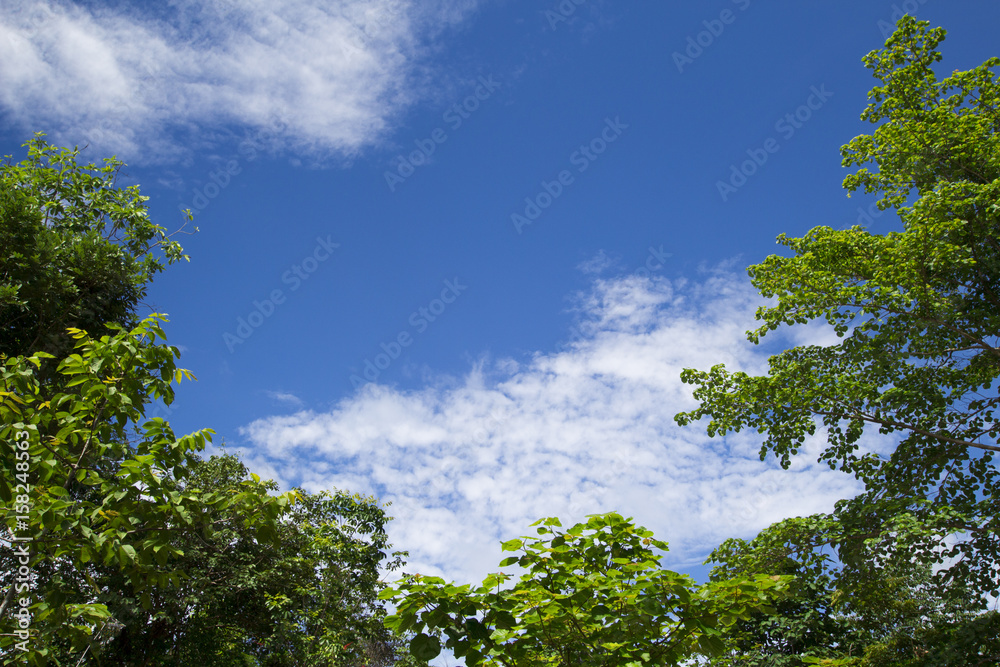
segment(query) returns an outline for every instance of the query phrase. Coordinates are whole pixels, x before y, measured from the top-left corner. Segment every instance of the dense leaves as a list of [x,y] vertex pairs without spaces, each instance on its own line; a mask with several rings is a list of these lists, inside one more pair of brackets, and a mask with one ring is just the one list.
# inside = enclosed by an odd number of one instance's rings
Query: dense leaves
[[[181,554],[175,561],[184,574],[178,586],[152,591],[152,606],[144,607],[136,598],[108,595],[108,610],[123,627],[101,652],[103,661],[123,665],[304,665],[366,665],[370,667],[397,664],[400,647],[382,624],[383,609],[376,599],[381,568],[393,569],[400,564],[398,556],[387,562],[386,512],[372,499],[340,492],[312,494],[297,489],[298,501],[279,517],[276,540],[261,540],[237,513],[224,508],[204,530],[178,534],[172,543]],[[197,462],[182,487],[232,495],[253,478],[239,459],[228,455]],[[114,572],[101,574],[113,583]],[[120,586],[108,585],[108,591],[120,590]]]
[[0,166],[0,318],[0,352],[9,356],[26,355],[41,350],[61,358],[74,347],[65,330],[74,326],[98,337],[108,332],[105,323],[115,323],[130,328],[137,324],[136,309],[145,294],[148,282],[168,264],[186,258],[179,244],[149,220],[145,203],[148,198],[139,194],[138,186],[117,187],[123,163],[111,157],[101,166],[78,163],[79,151],[50,146],[40,134],[27,143],[27,160],[15,164],[9,156]]
[[[878,127],[844,145],[845,188],[877,195],[879,208],[898,212],[903,230],[878,236],[858,227],[841,231],[819,226],[800,238],[778,237],[792,256],[773,256],[748,269],[753,283],[772,304],[759,310],[752,343],[780,327],[825,321],[842,340],[833,346],[803,345],[771,357],[768,375],[757,377],[720,367],[683,371],[701,405],[676,417],[682,425],[707,417],[710,436],[753,427],[763,435],[762,459],[772,452],[786,468],[808,439],[821,431],[827,442],[820,459],[861,479],[865,492],[837,504],[834,514],[784,520],[750,540],[727,540],[709,558],[716,566],[707,585],[659,566],[666,544],[619,514],[596,515],[565,530],[554,517],[536,522],[537,535],[507,541],[502,566],[521,574],[492,573],[478,586],[412,574],[386,589],[379,576],[401,566],[400,554],[389,553],[385,511],[374,499],[341,492],[279,494],[232,456],[199,458],[213,433],[207,429],[179,438],[164,420],[145,418],[150,403],[172,403],[175,383],[193,376],[176,365],[178,349],[167,346],[158,314],[142,320],[136,313],[151,277],[183,256],[180,246],[149,220],[138,187],[118,188],[120,161],[80,165],[77,151],[54,148],[36,135],[25,162],[0,164],[0,486],[2,509],[0,568],[0,659],[5,664],[421,666],[447,648],[468,665],[634,667],[649,665],[924,667],[1000,664],[1000,613],[984,610],[985,597],[1000,588],[1000,475],[996,466],[1000,365],[1000,104],[999,59],[940,79],[934,69],[945,32],[905,16],[884,48],[863,59],[879,81],[862,117]],[[862,449],[864,435],[875,430],[887,444],[876,452]]]
[[166,345],[160,314],[140,320],[137,311],[149,280],[166,265],[184,257],[179,245],[149,220],[138,188],[115,185],[122,163],[110,158],[102,168],[77,163],[78,152],[49,146],[40,135],[28,144],[28,160],[0,165],[0,391],[0,543],[0,663],[14,665],[367,665],[416,664],[383,624],[380,572],[400,566],[399,555],[387,555],[386,512],[372,499],[339,492],[277,494],[276,484],[262,481],[230,455],[204,461],[197,455],[213,437],[209,428],[178,438],[164,419],[147,419],[147,409],[155,402],[172,403],[175,383],[194,376],[177,366],[178,349]]
[[[843,148],[844,165],[861,167],[845,179],[845,188],[877,194],[879,207],[897,211],[904,230],[877,236],[859,227],[841,231],[819,226],[801,238],[778,237],[793,256],[772,256],[749,270],[754,286],[777,303],[758,310],[761,326],[747,335],[754,342],[778,327],[824,319],[843,340],[834,346],[802,345],[771,357],[768,375],[757,377],[716,366],[709,371],[684,370],[682,380],[694,385],[699,407],[676,417],[682,425],[708,416],[711,436],[753,427],[765,436],[760,456],[773,452],[785,467],[819,428],[828,441],[820,459],[855,475],[865,483],[866,493],[838,505],[837,518],[843,523],[841,556],[870,557],[876,563],[920,561],[947,565],[937,573],[939,584],[958,583],[977,596],[1000,589],[1000,518],[1000,477],[993,456],[997,451],[1000,362],[1000,89],[994,70],[1000,59],[939,79],[933,68],[944,32],[905,16],[883,50],[870,53],[864,60],[881,84],[873,88],[863,119],[879,125],[871,134],[857,137]],[[861,437],[869,428],[894,439],[895,446],[875,453],[861,448]]]
[[836,569],[828,549],[823,549],[822,531],[825,526],[822,518],[795,518],[773,525],[752,540],[732,539],[726,541],[711,554],[708,561],[716,563],[711,573],[712,580],[723,580],[741,575],[768,574],[794,577],[786,596],[775,604],[773,611],[756,613],[734,625],[726,637],[728,648],[725,654],[713,660],[712,665],[731,667],[788,667],[801,665],[803,658],[833,658],[845,653],[857,652],[858,644],[836,608],[833,597]]
[[738,623],[726,634],[727,651],[710,662],[721,667],[791,667],[805,664],[850,665],[857,667],[899,667],[996,664],[1000,653],[1000,615],[995,611],[983,613],[978,601],[960,586],[942,590],[932,585],[932,566],[928,563],[912,563],[899,567],[873,567],[870,560],[861,559],[852,563],[839,563],[829,547],[842,527],[830,517],[820,516],[786,519],[764,530],[752,540],[729,539],[713,552],[708,561],[716,563],[711,578],[724,579],[738,575],[767,573],[794,576],[786,597],[776,603],[774,611],[754,614]]
[[788,579],[778,576],[750,575],[697,586],[690,577],[661,568],[655,550],[667,550],[667,544],[654,538],[651,532],[616,514],[597,515],[562,532],[557,518],[536,521],[538,536],[505,541],[503,550],[521,553],[501,561],[501,567],[516,566],[526,571],[509,587],[512,576],[502,573],[489,575],[480,586],[449,584],[437,577],[409,576],[381,595],[395,602],[397,611],[388,624],[399,632],[417,632],[410,646],[416,657],[431,659],[441,650],[440,640],[469,666],[482,664],[527,667],[534,665],[624,667],[679,664],[691,656],[715,654],[724,648],[724,632],[740,619],[762,609],[779,596]]
[[[179,486],[197,463],[196,455],[212,437],[209,429],[178,438],[161,418],[147,420],[139,430],[144,408],[152,400],[173,401],[173,383],[190,374],[175,365],[177,350],[160,342],[164,336],[157,317],[150,317],[134,329],[95,340],[80,330],[70,330],[77,341],[76,352],[59,362],[60,383],[41,384],[36,374],[43,355],[10,358],[0,370],[0,440],[27,442],[28,459],[16,458],[16,449],[5,447],[0,457],[0,498],[3,502],[5,534],[29,539],[31,555],[28,567],[38,578],[32,612],[33,651],[12,658],[44,663],[52,646],[66,645],[83,651],[91,642],[93,632],[109,619],[107,607],[94,599],[103,592],[101,585],[79,572],[92,562],[119,569],[126,589],[146,607],[151,606],[151,591],[177,585],[182,577],[175,557],[182,555],[175,542],[177,532],[203,530],[218,512],[229,511],[262,539],[274,539],[274,521],[294,497],[267,495],[267,488],[257,480],[248,480],[226,493]],[[10,599],[18,564],[14,550],[3,551],[0,581]],[[12,635],[0,635],[0,648],[10,649]],[[0,618],[7,632],[17,624],[12,618]]]

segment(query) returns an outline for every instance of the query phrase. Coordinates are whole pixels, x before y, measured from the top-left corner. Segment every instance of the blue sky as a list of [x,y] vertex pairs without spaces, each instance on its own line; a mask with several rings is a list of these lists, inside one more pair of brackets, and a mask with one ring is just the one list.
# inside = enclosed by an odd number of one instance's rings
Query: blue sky
[[116,154],[128,162],[126,181],[140,183],[156,223],[175,230],[191,207],[200,233],[182,239],[192,262],[170,268],[150,290],[149,307],[170,314],[168,335],[200,382],[182,387],[168,417],[180,433],[208,426],[264,475],[315,490],[336,486],[393,501],[395,546],[411,551],[411,570],[472,580],[496,567],[499,539],[520,534],[535,518],[617,510],[632,516],[672,544],[671,565],[690,569],[726,536],[747,536],[781,517],[821,511],[856,489],[851,479],[814,463],[819,441],[787,471],[757,459],[754,434],[709,441],[702,427],[677,428],[671,416],[693,405],[679,370],[719,363],[760,371],[768,353],[789,344],[830,341],[830,331],[810,326],[753,349],[743,337],[760,302],[743,270],[776,250],[775,236],[862,222],[881,233],[899,224],[892,214],[865,216],[871,199],[846,197],[838,148],[869,128],[858,119],[874,81],[860,59],[881,44],[902,9],[949,30],[940,71],[971,68],[996,54],[1000,4],[984,1],[832,2],[656,2],[469,0],[299,0],[142,3],[9,0],[0,7],[0,145],[8,155],[39,129],[60,145],[86,145],[90,160]]

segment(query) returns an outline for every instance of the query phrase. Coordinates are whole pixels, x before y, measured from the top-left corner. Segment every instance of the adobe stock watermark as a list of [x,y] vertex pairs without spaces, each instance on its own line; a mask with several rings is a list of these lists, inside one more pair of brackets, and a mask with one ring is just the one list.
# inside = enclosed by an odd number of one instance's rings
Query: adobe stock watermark
[[[532,224],[541,217],[544,210],[549,208],[564,192],[570,186],[576,181],[572,170],[564,169],[557,173],[552,181],[541,180],[541,189],[537,194],[525,198],[525,207],[521,213],[514,212],[510,218],[516,232],[522,235],[524,227]],[[605,125],[599,134],[588,143],[580,145],[568,158],[570,165],[576,167],[577,173],[583,173],[607,150],[608,146],[617,140],[630,125],[621,122],[617,115],[613,121],[610,117],[605,119]]]
[[[781,145],[776,137],[768,137],[759,148],[750,148],[746,150],[747,159],[738,164],[731,164],[729,178],[725,181],[717,180],[716,187],[724,203],[742,187],[767,163],[769,157],[780,150]],[[810,88],[811,93],[805,103],[778,119],[774,126],[775,131],[779,133],[784,141],[789,141],[812,117],[814,112],[819,110],[833,94],[824,84],[819,87],[814,86]]]
[[[148,404],[145,408],[144,419],[147,421],[158,418],[168,421],[174,413],[176,408],[172,408],[161,401]],[[172,404],[176,406],[176,402]]]
[[889,21],[881,19],[877,22],[877,26],[882,35],[883,39],[887,39],[895,32],[898,21],[905,15],[916,16],[916,12],[922,5],[926,4],[929,0],[904,0],[902,3],[892,5],[892,13]]
[[740,505],[739,511],[733,514],[729,518],[731,524],[741,525],[757,519],[763,507],[774,498],[780,489],[779,485],[770,477],[761,482],[748,497],[744,498]]
[[545,17],[548,21],[551,29],[555,30],[560,23],[569,23],[569,20],[581,5],[585,4],[588,0],[562,0],[551,9],[545,11]]
[[[617,501],[607,502],[609,488],[605,483],[589,481],[584,483],[582,488],[576,488],[572,491],[567,499],[567,506],[565,512],[567,525],[572,522],[584,520],[586,516],[594,513],[612,510]],[[590,465],[601,465],[602,461],[593,461]]]
[[[278,288],[272,290],[263,301],[252,300],[253,308],[246,317],[237,317],[234,333],[226,332],[222,333],[222,339],[230,353],[234,353],[236,346],[243,343],[274,314],[277,308],[286,302],[287,297],[282,289]],[[294,292],[317,271],[320,265],[328,260],[340,244],[331,242],[330,235],[316,238],[317,243],[313,250],[298,263],[290,266],[281,276],[281,283],[289,286],[289,292]]]
[[350,38],[337,40],[337,44],[345,57],[350,60],[355,60],[360,56],[364,57],[370,52],[366,49],[378,48],[376,41],[385,30],[392,28],[394,23],[408,21],[403,9],[406,5],[400,2],[396,2],[389,5],[383,4],[363,10],[365,14],[360,24],[355,24],[360,41],[365,48],[359,48]]
[[18,598],[9,600],[16,603],[12,609],[11,614],[17,621],[17,628],[12,632],[20,641],[14,644],[16,650],[27,653],[32,617],[30,609],[32,601],[30,592],[33,588],[37,574],[31,568],[31,552],[32,532],[30,528],[31,516],[33,508],[30,495],[31,487],[31,474],[30,435],[27,430],[17,429],[11,444],[15,451],[12,457],[15,461],[13,480],[15,484],[12,508],[16,522],[16,528],[9,539],[13,555],[17,560],[18,565],[13,575],[13,588],[10,594],[18,594]]
[[209,182],[199,188],[195,188],[192,192],[192,196],[189,205],[182,204],[178,207],[184,215],[187,210],[199,212],[203,210],[231,184],[233,177],[241,173],[243,169],[242,161],[255,161],[259,151],[274,141],[278,134],[287,128],[287,124],[279,117],[273,117],[268,125],[245,137],[243,141],[237,146],[237,156],[228,160],[217,169],[209,172],[208,177]]
[[844,225],[838,229],[845,230],[854,226],[860,226],[867,229],[874,225],[876,219],[880,218],[886,211],[879,209],[876,201],[866,207],[860,206],[856,209],[858,215],[855,222]]
[[[426,138],[413,140],[416,149],[405,155],[401,154],[394,158],[398,161],[393,170],[384,170],[384,177],[390,192],[395,192],[397,187],[415,173],[418,167],[428,164],[429,160],[439,145],[445,143],[449,137],[444,127],[436,127]],[[480,108],[482,102],[488,100],[502,85],[491,75],[487,77],[478,76],[478,84],[473,92],[463,100],[454,104],[443,113],[442,119],[452,131],[457,131],[472,114]]]
[[460,278],[456,278],[442,281],[444,286],[438,297],[411,313],[407,321],[410,327],[400,331],[387,342],[380,342],[381,351],[372,358],[364,359],[362,376],[351,374],[349,379],[355,389],[376,381],[381,374],[391,366],[393,362],[401,356],[404,350],[413,344],[416,336],[425,332],[458,298],[468,287],[460,283]]
[[[686,46],[683,52],[673,51],[672,58],[679,73],[683,73],[685,67],[694,63],[724,32],[727,26],[732,25],[739,15],[731,9],[727,8],[720,12],[718,18],[708,19],[701,22],[705,29],[692,36],[688,35],[686,42]],[[731,0],[741,11],[745,11],[751,5],[751,0]]]
[[473,444],[483,445],[492,437],[501,432],[510,419],[510,409],[505,409],[502,413],[492,408],[487,416],[472,433]]

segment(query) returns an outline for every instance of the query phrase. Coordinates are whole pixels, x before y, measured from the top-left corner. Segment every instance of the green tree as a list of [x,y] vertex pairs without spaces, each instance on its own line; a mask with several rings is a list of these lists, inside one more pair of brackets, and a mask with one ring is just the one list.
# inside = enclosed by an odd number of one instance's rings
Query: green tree
[[[106,604],[96,601],[104,591],[86,572],[89,562],[114,567],[121,573],[124,589],[149,608],[153,591],[179,586],[182,578],[174,536],[179,532],[205,530],[217,512],[227,509],[262,540],[276,539],[275,521],[294,495],[272,497],[258,480],[246,481],[230,493],[178,487],[175,481],[185,479],[197,464],[197,454],[212,437],[209,429],[178,438],[163,419],[151,419],[138,429],[146,405],[152,400],[173,401],[173,382],[191,374],[175,365],[178,350],[157,342],[165,337],[156,317],[142,321],[135,329],[94,340],[81,330],[69,330],[77,342],[76,352],[58,363],[59,383],[43,384],[36,375],[46,353],[7,359],[0,371],[0,439],[8,444],[0,457],[0,488],[6,541],[14,548],[13,537],[27,541],[29,557],[10,547],[0,555],[0,583],[4,591],[0,620],[0,650],[9,664],[43,664],[65,651],[85,652],[111,620]],[[17,619],[3,611],[29,601],[30,635],[18,648]],[[20,564],[38,578],[35,586],[25,591],[17,577]]]
[[759,611],[737,622],[725,635],[727,649],[723,655],[713,659],[710,664],[722,667],[799,667],[805,658],[835,658],[843,654],[858,654],[858,643],[852,628],[838,608],[835,599],[837,566],[830,549],[826,546],[823,531],[828,521],[825,517],[789,518],[771,526],[749,541],[736,538],[727,540],[710,554],[706,563],[715,563],[710,575],[712,581],[763,574],[793,577],[785,597],[777,602],[772,610]]
[[714,580],[749,574],[780,574],[794,577],[786,596],[769,611],[757,612],[736,624],[726,635],[727,651],[710,663],[722,667],[796,667],[809,664],[842,665],[860,667],[902,667],[995,664],[1000,651],[1000,613],[983,613],[977,599],[959,586],[943,590],[932,585],[931,563],[911,563],[902,567],[876,568],[867,560],[853,566],[836,561],[830,548],[831,533],[842,528],[827,515],[787,519],[767,528],[752,540],[729,539],[711,554],[709,561],[716,563],[711,575]]
[[503,560],[500,567],[518,566],[526,571],[510,588],[503,585],[513,578],[503,573],[491,574],[478,586],[448,584],[436,577],[408,576],[380,595],[397,606],[387,623],[398,632],[417,632],[409,647],[417,658],[431,659],[441,651],[440,636],[446,637],[445,645],[470,666],[484,664],[517,667],[542,666],[605,666],[676,665],[693,656],[713,654],[725,647],[721,637],[738,619],[767,606],[787,584],[787,578],[763,575],[737,578],[696,586],[691,577],[661,568],[655,550],[667,550],[667,543],[654,539],[652,533],[616,513],[595,516],[562,532],[558,520],[551,517],[535,523],[539,537],[526,537],[503,542],[503,550],[522,553]]
[[209,428],[178,438],[164,419],[147,419],[147,408],[155,402],[172,404],[175,384],[193,375],[177,366],[178,350],[167,345],[159,314],[140,321],[137,312],[149,281],[168,264],[185,257],[179,245],[149,220],[139,188],[116,185],[122,163],[110,158],[103,167],[78,164],[78,151],[51,147],[37,134],[24,162],[0,164],[0,442],[0,653],[1,664],[362,665],[414,664],[383,626],[378,569],[400,565],[397,554],[386,562],[385,512],[374,500],[341,493],[308,494],[300,490],[278,495],[274,483],[262,481],[231,456],[205,461],[197,456],[213,436]]
[[[390,518],[374,499],[341,492],[312,494],[297,489],[299,500],[279,517],[276,541],[261,541],[236,513],[224,507],[206,531],[179,533],[172,544],[181,553],[176,564],[185,574],[178,587],[152,591],[152,605],[146,608],[136,598],[110,594],[106,602],[110,613],[124,626],[101,653],[101,660],[118,665],[295,665],[365,665],[373,667],[401,664],[401,647],[383,625],[384,608],[375,596],[382,588],[380,569],[392,570],[402,565],[398,554],[389,555],[385,526]],[[227,455],[198,462],[181,487],[227,494],[237,493],[253,476],[235,456]],[[114,582],[106,588],[113,593],[124,587]],[[112,580],[118,574],[111,570],[103,575]],[[271,481],[266,488],[277,490]]]
[[40,350],[61,358],[72,350],[73,342],[65,332],[70,327],[82,329],[97,337],[109,332],[105,327],[108,322],[131,328],[138,323],[136,312],[150,280],[168,264],[186,258],[180,245],[169,237],[165,229],[150,222],[146,206],[147,197],[140,195],[138,186],[118,187],[123,163],[115,158],[104,159],[104,166],[79,163],[79,151],[49,145],[40,133],[27,144],[27,159],[16,164],[9,155],[0,166],[0,314],[0,353],[10,356],[27,355]]
[[[864,481],[864,493],[838,504],[836,543],[843,562],[868,558],[873,566],[937,563],[936,583],[959,586],[977,599],[1000,588],[1000,480],[993,456],[997,452],[1000,358],[1000,89],[994,70],[1000,61],[993,57],[980,66],[939,79],[934,69],[945,32],[904,16],[885,48],[863,58],[879,81],[861,118],[878,125],[871,134],[857,137],[842,148],[844,166],[860,168],[845,178],[846,189],[878,194],[878,207],[897,211],[904,231],[877,235],[858,227],[840,231],[818,226],[801,238],[778,237],[793,256],[771,256],[748,270],[754,286],[777,303],[757,310],[761,326],[747,334],[752,343],[779,327],[824,319],[843,340],[833,346],[803,345],[770,357],[768,375],[756,377],[717,365],[707,372],[686,368],[681,378],[694,385],[698,408],[675,417],[683,425],[708,416],[710,436],[752,427],[764,435],[761,458],[772,451],[786,468],[807,439],[822,427],[827,443],[820,459]],[[872,428],[896,441],[888,451],[862,451],[862,434]]]
[[930,563],[915,563],[910,565],[863,572],[843,571],[832,597],[859,638],[856,645],[863,648],[855,662],[860,667],[948,667],[955,665],[986,666],[1000,663],[1000,614],[995,611],[982,612],[980,601],[960,586],[944,589],[932,585],[933,570]]

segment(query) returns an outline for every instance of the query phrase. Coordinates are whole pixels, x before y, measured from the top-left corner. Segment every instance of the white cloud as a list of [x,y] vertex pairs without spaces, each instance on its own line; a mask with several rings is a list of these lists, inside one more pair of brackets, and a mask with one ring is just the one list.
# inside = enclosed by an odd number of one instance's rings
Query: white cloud
[[302,400],[293,394],[287,392],[275,391],[266,391],[267,396],[276,401],[281,403],[285,403],[296,406],[302,406]]
[[617,258],[613,258],[607,254],[604,250],[600,250],[595,256],[578,264],[577,269],[586,275],[594,276],[598,276],[607,270],[615,266],[618,262]]
[[538,353],[528,362],[481,363],[460,380],[407,392],[373,384],[324,413],[306,411],[261,419],[244,428],[251,466],[266,465],[284,485],[300,484],[311,490],[333,487],[374,494],[392,503],[394,545],[411,553],[409,570],[470,581],[481,579],[501,558],[497,541],[523,534],[534,519],[555,515],[568,522],[591,513],[616,510],[632,516],[672,544],[671,563],[690,564],[727,537],[749,535],[783,517],[831,510],[834,501],[857,492],[852,478],[814,462],[820,440],[786,472],[758,458],[759,439],[747,433],[711,440],[702,426],[677,427],[672,415],[694,406],[689,387],[678,380],[682,367],[706,368],[720,362],[752,372],[763,372],[767,357],[743,338],[759,299],[744,279],[717,272],[698,282],[633,277],[596,281],[592,291],[579,297],[583,337],[559,352]]
[[420,59],[422,44],[448,26],[463,20],[476,5],[475,0],[176,0],[142,9],[127,4],[110,7],[94,3],[59,3],[48,0],[8,0],[0,4],[0,108],[9,121],[28,130],[43,130],[62,143],[87,143],[130,159],[147,161],[176,159],[197,145],[211,144],[232,131],[252,133],[279,128],[283,141],[301,152],[350,155],[385,133],[394,116],[415,97],[409,79]]

